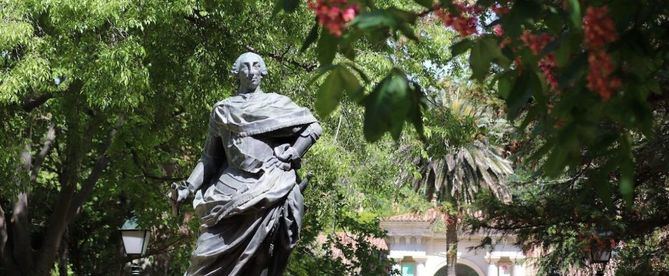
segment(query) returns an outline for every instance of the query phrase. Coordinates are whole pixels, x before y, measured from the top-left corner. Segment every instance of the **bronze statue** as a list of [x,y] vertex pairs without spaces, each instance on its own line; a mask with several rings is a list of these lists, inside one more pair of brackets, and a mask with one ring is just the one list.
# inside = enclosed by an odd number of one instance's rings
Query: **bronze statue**
[[216,103],[212,110],[203,154],[190,176],[185,182],[175,185],[174,200],[181,204],[194,193],[193,205],[201,220],[200,234],[186,275],[281,275],[286,267],[289,255],[298,240],[304,211],[301,188],[296,172],[299,167],[301,158],[323,132],[316,119],[308,109],[297,105],[287,97],[273,93],[264,93],[260,88],[262,77],[268,74],[263,58],[253,53],[245,53],[238,57],[233,66],[232,73],[240,80],[237,95]]

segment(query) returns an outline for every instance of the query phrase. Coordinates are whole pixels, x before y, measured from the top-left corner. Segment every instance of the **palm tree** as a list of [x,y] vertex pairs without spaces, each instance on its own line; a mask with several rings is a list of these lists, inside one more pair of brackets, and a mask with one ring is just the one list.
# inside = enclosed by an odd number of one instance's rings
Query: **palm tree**
[[446,224],[447,256],[447,275],[455,275],[457,252],[457,239],[458,218],[462,216],[465,211],[464,207],[475,199],[477,193],[487,190],[491,192],[497,197],[505,201],[510,200],[510,195],[504,181],[505,177],[513,173],[511,162],[503,157],[501,149],[490,143],[488,137],[498,135],[508,127],[503,119],[499,119],[488,110],[477,108],[462,97],[460,92],[446,94],[440,102],[435,102],[428,113],[426,125],[428,140],[427,147],[417,163],[420,177],[416,177],[412,180],[414,189],[424,191],[427,198],[432,201],[442,202],[446,207],[444,211],[449,215]]

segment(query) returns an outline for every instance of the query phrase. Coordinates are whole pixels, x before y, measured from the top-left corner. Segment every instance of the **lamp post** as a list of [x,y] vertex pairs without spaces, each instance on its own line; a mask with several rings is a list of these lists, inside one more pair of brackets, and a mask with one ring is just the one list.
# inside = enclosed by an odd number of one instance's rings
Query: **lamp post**
[[560,276],[559,270],[555,267],[551,267],[549,272],[548,275],[549,276]]
[[[148,246],[150,236],[150,232],[148,230],[139,228],[138,226],[137,219],[134,217],[125,221],[120,230],[122,238],[124,251],[125,255],[131,257],[140,257],[144,255]],[[141,275],[141,267],[133,261],[131,261],[131,275]]]
[[600,276],[604,276],[604,269],[609,261],[611,257],[612,249],[612,245],[610,239],[612,233],[609,231],[600,231],[598,234],[598,239],[591,241],[590,252],[589,258],[592,264],[600,264],[599,268],[595,275]]

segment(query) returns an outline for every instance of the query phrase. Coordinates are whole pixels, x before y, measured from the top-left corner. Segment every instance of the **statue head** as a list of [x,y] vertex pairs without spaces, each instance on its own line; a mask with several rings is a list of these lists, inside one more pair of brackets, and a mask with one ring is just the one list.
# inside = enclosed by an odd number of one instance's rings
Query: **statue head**
[[234,63],[232,70],[232,74],[238,78],[239,82],[239,87],[238,94],[258,92],[261,80],[263,76],[267,75],[267,69],[262,57],[252,52],[248,52],[239,56]]

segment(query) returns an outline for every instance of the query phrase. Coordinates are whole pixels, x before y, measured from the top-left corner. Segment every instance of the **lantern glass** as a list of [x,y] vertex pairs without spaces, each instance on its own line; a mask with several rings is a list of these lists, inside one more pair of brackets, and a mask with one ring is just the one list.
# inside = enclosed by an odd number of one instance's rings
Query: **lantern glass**
[[126,220],[121,229],[120,229],[124,248],[126,255],[136,255],[141,256],[145,254],[149,243],[150,231],[142,229],[138,227],[137,218],[133,218]]
[[146,251],[148,245],[149,237],[149,231],[145,230],[137,229],[139,230],[121,230],[122,237],[124,249],[125,249],[126,255],[144,255]]
[[593,263],[608,263],[611,257],[611,250],[610,248],[606,246],[601,246],[603,247],[595,247],[591,252],[591,259]]

